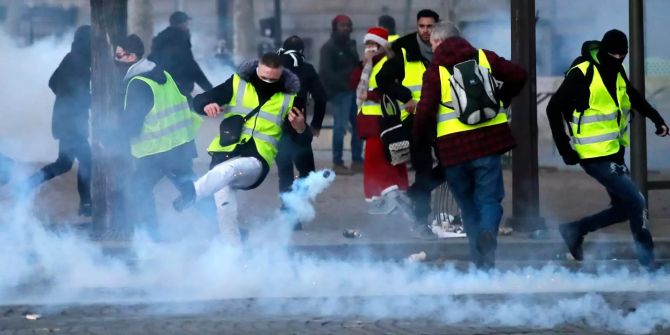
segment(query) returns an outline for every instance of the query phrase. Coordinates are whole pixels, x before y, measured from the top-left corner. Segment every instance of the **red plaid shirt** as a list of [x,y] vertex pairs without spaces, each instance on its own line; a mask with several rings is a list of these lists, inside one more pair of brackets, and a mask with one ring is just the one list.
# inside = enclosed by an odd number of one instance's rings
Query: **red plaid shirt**
[[[478,50],[474,48],[464,39],[457,36],[444,41],[436,50],[431,65],[424,74],[422,87],[421,98],[417,106],[413,132],[415,140],[421,144],[430,145],[436,137],[438,107],[441,100],[441,86],[439,72],[439,66],[449,67],[466,60],[475,58]],[[442,166],[446,167],[455,165],[479,158],[494,154],[501,154],[514,148],[516,144],[508,124],[502,124],[451,134],[437,138],[436,144],[438,157]],[[522,89],[526,79],[526,72],[519,66],[510,62],[490,51],[484,50],[491,66],[493,76],[504,83],[498,95],[504,104],[508,105],[512,98]]]

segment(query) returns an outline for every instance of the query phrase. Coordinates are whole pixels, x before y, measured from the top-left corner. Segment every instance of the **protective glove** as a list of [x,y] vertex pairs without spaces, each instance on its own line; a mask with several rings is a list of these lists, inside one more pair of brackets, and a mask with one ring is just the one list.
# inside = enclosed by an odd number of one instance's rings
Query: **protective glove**
[[570,150],[563,154],[562,155],[563,160],[566,165],[575,165],[579,163],[580,162],[580,158],[577,152],[571,149]]
[[655,134],[661,137],[664,137],[668,135],[669,129],[668,131],[668,126],[665,124],[656,124],[656,130]]

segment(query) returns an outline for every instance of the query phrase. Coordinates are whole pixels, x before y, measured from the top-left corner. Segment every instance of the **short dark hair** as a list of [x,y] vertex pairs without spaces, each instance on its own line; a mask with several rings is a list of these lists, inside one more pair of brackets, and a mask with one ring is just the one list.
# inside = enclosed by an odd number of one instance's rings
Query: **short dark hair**
[[266,53],[261,56],[260,60],[260,64],[262,64],[271,68],[279,68],[283,66],[283,63],[281,57],[275,53],[269,52],[271,53]]
[[303,52],[304,48],[304,43],[302,39],[298,36],[297,35],[293,35],[289,37],[283,42],[282,48],[285,50],[294,50],[299,52]]
[[396,32],[396,23],[394,18],[388,15],[383,15],[378,18],[378,25],[388,30],[389,34],[395,34]]
[[421,9],[417,14],[417,21],[421,18],[426,17],[433,18],[437,23],[439,20],[439,16],[435,11],[428,9]]
[[135,53],[138,59],[143,57],[145,51],[143,42],[139,36],[135,34],[131,34],[119,41],[118,46],[124,49],[124,51],[128,53]]

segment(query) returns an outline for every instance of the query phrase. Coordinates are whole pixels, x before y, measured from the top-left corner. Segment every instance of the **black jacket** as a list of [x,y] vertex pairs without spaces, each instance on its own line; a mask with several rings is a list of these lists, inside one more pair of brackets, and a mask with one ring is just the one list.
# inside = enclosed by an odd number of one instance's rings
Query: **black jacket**
[[178,85],[182,94],[190,98],[195,82],[205,91],[212,89],[212,85],[206,77],[195,60],[192,52],[189,32],[175,27],[168,27],[157,35],[152,42],[151,54],[149,55],[148,59],[158,64],[168,71],[174,78]]
[[[564,157],[577,157],[570,143],[570,133],[565,132],[565,124],[569,127],[572,116],[574,110],[584,110],[589,107],[590,83],[580,70],[575,69],[568,72],[565,79],[549,102],[546,111],[555,143],[560,154]],[[633,108],[643,116],[647,117],[658,126],[665,124],[661,116],[629,82],[623,67],[614,71],[603,69],[592,56],[592,50],[598,52],[600,41],[586,41],[582,47],[582,55],[576,59],[571,67],[585,61],[591,62],[601,73],[605,86],[611,94],[616,93],[616,74],[620,71],[627,82],[627,91]],[[624,163],[624,147],[620,147],[619,152],[612,155],[581,160],[581,162],[606,160]]]
[[89,111],[91,103],[90,85],[91,75],[90,66],[91,62],[90,49],[90,40],[77,33],[70,52],[64,58],[49,80],[48,84],[56,97],[53,109],[52,122],[52,133],[55,139],[67,141],[71,140],[82,141],[88,140],[89,126]]
[[333,36],[320,48],[320,55],[319,74],[325,87],[328,97],[332,97],[337,94],[343,92],[353,92],[349,85],[349,78],[352,71],[358,64],[360,59],[356,49],[356,44],[354,40],[340,41],[334,36]]
[[[265,83],[259,79],[256,73],[256,68],[259,61],[249,61],[241,64],[236,73],[244,80],[254,86],[258,94],[259,102],[263,103],[276,93],[281,92],[288,94],[297,94],[300,89],[300,83],[298,77],[289,70],[284,70],[279,81],[272,84]],[[193,101],[194,107],[196,112],[202,115],[206,115],[203,108],[210,103],[216,103],[222,107],[229,104],[233,95],[233,78],[232,76],[222,84],[217,86],[210,90],[196,96]],[[231,157],[239,156],[244,157],[255,157],[262,163],[263,167],[262,175],[256,183],[246,189],[252,189],[261,184],[269,172],[269,165],[261,155],[257,151],[254,141],[252,140],[242,144],[238,144],[232,155],[228,153],[212,153],[212,162],[210,168],[226,160]],[[283,132],[282,136],[291,136],[293,140],[300,144],[308,144],[312,141],[311,132],[307,131],[299,134],[294,130],[286,118],[282,126]]]
[[[130,80],[136,76],[140,76],[145,77],[154,81],[161,85],[166,83],[167,79],[163,68],[148,60],[142,59],[128,70],[123,82],[124,92],[127,92],[125,98],[126,104],[121,114],[121,129],[124,131],[126,138],[130,139],[139,136],[143,127],[145,118],[151,110],[154,104],[153,92],[148,84],[140,80]],[[177,159],[191,159],[197,156],[196,149],[194,140],[166,152],[157,154],[158,155],[170,155]]]
[[406,49],[406,54],[407,60],[411,62],[416,61],[421,61],[426,65],[426,69],[430,64],[430,60],[426,59],[421,53],[417,39],[417,33],[411,33],[398,39],[392,43],[392,48],[395,56],[387,61],[377,75],[376,78],[380,91],[384,94],[386,94],[395,99],[405,103],[412,99],[411,91],[401,84],[405,76],[404,63],[402,49]]
[[[312,64],[305,62],[302,55],[292,50],[282,51],[281,56],[283,61],[284,67],[298,76],[300,83],[300,90],[297,95],[299,102],[305,102],[309,93],[314,101],[314,114],[310,126],[317,130],[321,129],[326,107],[327,97],[325,89],[317,73]],[[307,121],[307,114],[305,118]]]

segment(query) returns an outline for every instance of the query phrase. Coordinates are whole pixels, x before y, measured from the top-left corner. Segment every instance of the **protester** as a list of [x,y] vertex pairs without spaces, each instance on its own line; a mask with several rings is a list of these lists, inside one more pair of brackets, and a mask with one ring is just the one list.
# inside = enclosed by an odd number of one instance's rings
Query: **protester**
[[[369,203],[368,214],[389,214],[397,207],[398,192],[408,190],[408,178],[406,164],[392,165],[385,156],[384,144],[381,138],[382,109],[380,104],[382,96],[379,91],[376,76],[386,61],[393,56],[388,40],[388,31],[381,27],[374,27],[369,29],[364,38],[365,49],[363,63],[352,72],[352,87],[356,87],[358,111],[358,134],[366,141],[363,179],[365,200]],[[399,120],[407,117],[407,112]]]
[[249,190],[257,187],[263,182],[278,151],[278,144],[283,136],[291,136],[302,145],[310,140],[302,111],[295,106],[294,99],[300,88],[300,82],[296,75],[282,67],[282,58],[274,53],[266,53],[259,60],[243,63],[235,74],[224,83],[195,97],[194,102],[197,113],[213,117],[223,114],[219,135],[212,141],[208,149],[211,156],[210,171],[190,185],[190,192],[181,195],[173,201],[173,206],[180,211],[194,203],[213,194],[217,210],[217,220],[224,240],[233,245],[239,245],[241,241],[238,221],[237,190]]
[[[327,92],[334,121],[332,145],[333,155],[333,170],[339,175],[350,175],[356,172],[362,172],[363,168],[362,149],[362,142],[356,133],[356,121],[355,94],[348,84],[351,73],[358,63],[359,59],[355,41],[351,39],[352,27],[352,21],[348,16],[338,15],[331,21],[332,34],[329,40],[321,47],[319,73]],[[351,149],[352,159],[351,170],[344,165],[343,154],[343,143],[348,124],[351,124]]]
[[[433,55],[430,43],[430,37],[433,26],[439,21],[439,14],[426,8],[417,13],[417,31],[404,36],[392,43],[392,48],[396,56],[385,63],[377,75],[376,79],[381,92],[404,104],[403,109],[411,114],[404,122],[407,129],[412,129],[416,104],[420,100],[423,75],[432,60]],[[414,223],[412,228],[419,237],[433,238],[434,236],[428,225],[428,217],[431,211],[431,191],[442,183],[441,168],[433,169],[432,145],[417,146],[412,140],[411,145],[411,163],[415,170],[415,180],[409,189],[407,193],[411,200],[412,212]]]
[[[501,109],[510,105],[511,99],[519,93],[526,80],[526,72],[519,66],[508,61],[489,50],[476,49],[466,40],[459,36],[458,30],[453,24],[445,22],[437,25],[432,31],[430,39],[434,53],[432,63],[423,76],[423,86],[415,117],[414,136],[418,146],[428,147],[434,142],[437,148],[437,155],[450,189],[461,211],[462,219],[469,240],[470,258],[478,268],[487,269],[494,267],[498,231],[503,211],[501,203],[504,196],[501,155],[515,146],[507,116]],[[494,112],[488,120],[483,118],[472,124],[466,123],[472,120],[472,116],[481,115],[480,110],[463,109],[459,115],[460,106],[484,106],[487,102]],[[468,65],[485,78],[492,76],[491,80],[487,79],[477,81],[475,73],[466,78]],[[454,78],[460,87],[451,87],[452,73],[459,71],[459,78]],[[490,86],[493,78],[501,83],[501,87]],[[487,93],[477,95],[468,89]],[[457,80],[467,81],[470,85],[465,85]]]
[[[296,106],[304,110],[309,96],[314,100],[314,114],[311,121],[308,135],[319,136],[325,112],[327,97],[319,76],[313,66],[304,60],[304,42],[299,36],[291,36],[285,40],[279,52],[284,68],[291,71],[300,79],[300,89],[296,97]],[[283,136],[280,141],[276,159],[279,177],[279,192],[289,192],[294,179],[294,164],[298,172],[298,177],[303,178],[316,169],[315,165],[311,142],[297,143],[289,136]],[[307,119],[307,115],[303,116]]]
[[130,35],[121,41],[116,48],[115,60],[125,74],[123,81],[125,89],[124,107],[121,117],[124,132],[130,143],[131,154],[134,159],[134,168],[129,189],[132,219],[134,224],[145,227],[153,237],[158,237],[157,217],[153,192],[155,186],[164,177],[168,177],[182,193],[190,191],[191,180],[193,179],[192,160],[196,155],[194,137],[201,123],[200,118],[191,111],[187,99],[180,91],[171,74],[158,65],[144,58],[144,44],[137,35]]
[[[582,47],[582,54],[573,62],[563,82],[549,102],[547,109],[547,114],[556,146],[566,165],[579,164],[586,173],[604,186],[611,200],[610,206],[601,212],[570,223],[560,224],[559,230],[572,256],[577,260],[583,260],[582,243],[586,234],[628,219],[634,240],[639,263],[652,269],[655,265],[653,239],[647,227],[647,204],[638,187],[631,177],[625,162],[625,147],[629,145],[629,124],[632,117],[631,108],[652,121],[655,125],[657,135],[663,137],[668,135],[668,127],[661,116],[629,82],[622,64],[628,52],[628,41],[626,35],[617,29],[606,32],[601,41],[586,41]],[[568,128],[567,135],[565,129],[566,124]]]
[[212,85],[207,78],[195,60],[193,55],[188,24],[191,19],[187,14],[181,11],[176,11],[169,18],[170,26],[163,30],[153,39],[151,47],[151,53],[148,59],[159,65],[172,75],[183,95],[190,99],[196,82],[203,90],[212,90]]
[[70,51],[64,58],[49,80],[49,86],[56,96],[53,109],[52,124],[52,136],[59,141],[58,157],[55,162],[45,166],[41,170],[30,177],[27,182],[28,188],[34,188],[44,182],[69,171],[72,167],[76,159],[79,163],[77,174],[77,190],[80,198],[79,215],[90,216],[92,212],[91,201],[91,149],[88,141],[89,131],[89,112],[91,101],[90,85],[91,75],[91,29],[89,25],[79,27],[76,31]]

